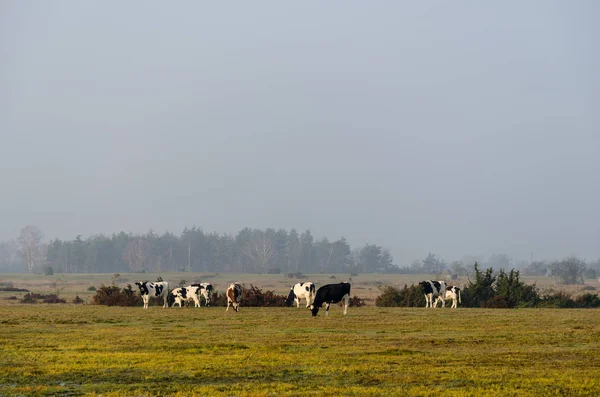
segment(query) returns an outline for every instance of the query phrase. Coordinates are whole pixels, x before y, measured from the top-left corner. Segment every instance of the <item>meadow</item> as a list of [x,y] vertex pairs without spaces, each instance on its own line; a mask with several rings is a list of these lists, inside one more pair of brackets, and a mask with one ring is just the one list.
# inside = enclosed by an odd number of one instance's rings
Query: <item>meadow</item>
[[[469,309],[381,308],[370,306],[349,309],[346,317],[339,306],[332,307],[327,318],[322,310],[316,319],[304,308],[251,308],[242,306],[239,313],[225,312],[225,307],[179,308],[104,307],[85,304],[24,304],[6,300],[7,292],[2,292],[0,302],[0,395],[16,396],[20,395],[191,396],[345,395],[352,396],[407,395],[430,396],[595,396],[600,395],[600,309]],[[98,275],[74,281],[67,276],[61,294],[89,293],[85,287],[102,279],[108,284],[109,275]],[[40,281],[32,275],[15,282],[15,286],[36,286]],[[365,281],[364,294],[371,291],[372,281]],[[35,292],[57,287],[39,284]],[[279,278],[273,277],[271,281],[279,287]]]

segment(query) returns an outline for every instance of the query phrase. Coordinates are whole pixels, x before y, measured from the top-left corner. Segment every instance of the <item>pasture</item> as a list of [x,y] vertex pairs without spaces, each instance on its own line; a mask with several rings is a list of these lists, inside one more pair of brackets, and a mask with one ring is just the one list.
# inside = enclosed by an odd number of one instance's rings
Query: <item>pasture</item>
[[[242,306],[239,313],[225,313],[225,307],[195,308],[121,307],[63,304],[20,304],[3,298],[16,293],[2,292],[0,307],[0,395],[213,396],[249,395],[339,395],[358,396],[379,395],[510,396],[600,396],[600,309],[450,309],[351,307],[345,317],[338,305],[333,305],[327,318],[322,310],[316,319],[304,308],[251,308]],[[86,296],[88,285],[109,284],[110,274],[75,280],[67,279],[61,295]],[[280,275],[270,275],[260,284],[257,275],[256,286],[282,293],[293,283],[289,280],[279,285]],[[14,285],[48,293],[54,285],[44,291],[40,280],[29,275]],[[175,284],[180,279],[190,275],[178,274],[168,280]],[[358,291],[353,286],[352,295],[365,296]],[[237,276],[219,275],[229,280]],[[204,277],[202,281],[218,282]]]

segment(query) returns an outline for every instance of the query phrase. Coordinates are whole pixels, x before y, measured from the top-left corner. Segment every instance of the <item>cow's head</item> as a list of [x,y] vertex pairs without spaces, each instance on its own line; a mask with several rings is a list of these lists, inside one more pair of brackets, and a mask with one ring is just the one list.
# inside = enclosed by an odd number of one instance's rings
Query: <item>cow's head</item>
[[135,283],[138,288],[139,288],[141,295],[145,295],[149,293],[148,289],[147,282],[137,282]]
[[296,298],[294,291],[294,290],[293,286],[290,290],[289,294],[286,300],[286,306],[292,306],[293,303],[295,298]]
[[310,307],[311,312],[313,317],[316,317],[318,313],[319,309],[319,307],[314,305],[313,303]]

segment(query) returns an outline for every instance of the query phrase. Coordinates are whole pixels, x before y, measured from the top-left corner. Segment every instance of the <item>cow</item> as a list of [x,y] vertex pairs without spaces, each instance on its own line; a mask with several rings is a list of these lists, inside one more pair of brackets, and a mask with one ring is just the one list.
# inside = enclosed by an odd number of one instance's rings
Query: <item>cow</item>
[[211,296],[214,290],[212,284],[208,283],[201,283],[200,286],[200,292],[203,297],[204,297],[206,306],[207,308],[210,304],[211,300]]
[[434,307],[438,306],[437,305],[438,301],[442,300],[442,301],[452,299],[452,303],[451,308],[457,308],[457,302],[461,304],[461,299],[460,288],[456,286],[447,286],[446,289],[445,297],[444,299],[440,296],[435,300]]
[[306,299],[306,308],[309,308],[315,297],[315,285],[311,282],[300,282],[291,287],[289,294],[286,301],[286,306],[291,306],[295,302],[298,308],[302,298]]
[[446,285],[445,281],[437,281],[427,280],[419,283],[422,287],[423,292],[425,296],[426,302],[426,307],[436,308],[434,304],[433,306],[434,298],[439,296],[442,297],[442,307],[445,307],[445,299]]
[[168,298],[169,306],[173,306],[177,303],[182,308],[182,302],[194,301],[194,307],[200,307],[200,302],[199,293],[201,289],[201,284],[193,284],[188,286],[175,288],[168,294]]
[[167,296],[169,291],[168,286],[168,282],[163,281],[159,282],[152,282],[145,281],[141,282],[137,282],[135,283],[138,287],[143,300],[144,305],[144,309],[148,309],[148,303],[150,297],[163,297],[164,303],[162,308],[167,308],[168,306]]
[[310,308],[313,317],[316,317],[321,306],[325,303],[326,305],[326,317],[328,314],[329,308],[331,303],[337,303],[343,300],[344,302],[344,315],[346,315],[350,297],[350,291],[351,285],[345,281],[341,283],[324,285],[317,290],[314,301],[310,306]]
[[227,300],[227,306],[226,311],[228,311],[230,304],[231,304],[236,313],[239,311],[239,307],[242,297],[243,290],[241,285],[238,283],[232,283],[228,288],[226,292]]

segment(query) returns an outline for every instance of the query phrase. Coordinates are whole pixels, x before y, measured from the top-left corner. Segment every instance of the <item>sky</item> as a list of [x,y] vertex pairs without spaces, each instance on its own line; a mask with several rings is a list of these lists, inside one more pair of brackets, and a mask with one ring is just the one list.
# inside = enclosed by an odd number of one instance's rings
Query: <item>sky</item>
[[466,255],[506,254],[517,260],[560,259],[573,253],[586,260],[600,259],[600,24],[600,3],[593,0],[568,1],[365,1],[299,2],[263,1],[231,4],[188,1],[54,1],[4,0],[0,8],[0,240],[16,238],[24,225],[36,224],[48,240],[122,231],[137,233],[170,231],[178,234],[187,226],[201,226],[206,232],[235,233],[243,227],[310,230],[316,238],[346,238],[353,248],[369,243],[389,248],[400,266],[433,252],[450,262]]

